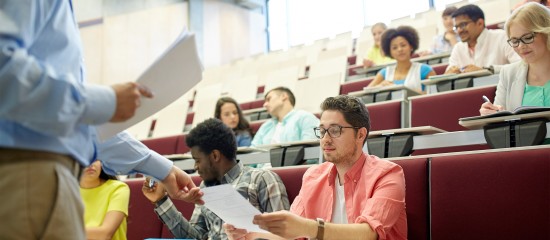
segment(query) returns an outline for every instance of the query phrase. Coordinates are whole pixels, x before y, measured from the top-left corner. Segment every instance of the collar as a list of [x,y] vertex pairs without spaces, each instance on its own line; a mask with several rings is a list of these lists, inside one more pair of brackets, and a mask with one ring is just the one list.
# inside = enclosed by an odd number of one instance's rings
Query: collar
[[243,165],[240,161],[237,160],[237,164],[228,171],[223,177],[220,184],[231,183],[240,177],[243,171],[244,166]]
[[[479,46],[483,45],[484,42],[487,37],[488,33],[487,35],[488,30],[485,28],[484,28],[476,40],[476,44],[475,48],[476,50]],[[468,46],[469,48],[469,45]]]
[[[367,159],[366,158],[366,154],[362,153],[349,171],[345,174],[344,178],[346,183],[347,183],[352,180],[352,181],[357,182],[360,178],[362,174],[362,170],[364,166]],[[335,178],[337,175],[337,169],[335,165],[333,164],[332,168],[330,170],[328,177],[328,182],[329,186],[331,186],[335,184]]]

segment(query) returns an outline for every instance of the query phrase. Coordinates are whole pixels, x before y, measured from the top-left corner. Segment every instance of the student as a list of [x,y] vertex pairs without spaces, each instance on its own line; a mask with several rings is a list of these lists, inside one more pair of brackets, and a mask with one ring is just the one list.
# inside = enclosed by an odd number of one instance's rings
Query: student
[[484,15],[483,11],[476,5],[469,4],[461,7],[452,14],[456,31],[460,37],[462,42],[456,44],[450,56],[449,63],[445,73],[456,73],[476,71],[484,68],[498,74],[502,65],[519,61],[521,59],[506,42],[506,34],[502,29],[490,30],[486,29]]
[[458,9],[453,6],[445,8],[442,14],[442,20],[445,31],[439,35],[434,37],[433,42],[431,49],[431,54],[434,54],[451,52],[455,44],[460,41],[460,37],[458,35],[454,30],[454,23],[452,18],[452,14]]
[[101,162],[97,160],[88,167],[84,169],[80,182],[80,193],[82,197],[84,205],[84,220],[86,228],[86,239],[101,239],[126,240],[127,223],[126,220],[128,213],[129,196],[130,192],[129,187],[125,183],[118,181],[116,177],[108,174],[103,171]]
[[509,38],[507,42],[520,57],[523,60],[503,67],[501,71],[495,99],[494,103],[487,102],[482,104],[480,110],[480,115],[485,115],[493,113],[500,110],[509,110],[511,111],[520,106],[550,106],[550,14],[550,10],[542,5],[535,3],[527,3],[514,11],[507,21],[505,25],[506,32]]
[[[279,176],[270,171],[246,167],[236,159],[236,145],[235,138],[231,130],[219,120],[211,118],[197,125],[189,134],[186,139],[187,144],[191,149],[191,153],[195,161],[195,169],[204,181],[200,184],[202,188],[221,184],[230,184],[246,199],[261,212],[270,212],[289,209],[289,203],[286,189]],[[166,195],[162,186],[155,184],[151,189],[145,180],[142,190],[145,196],[156,206],[154,210],[176,238],[211,239],[226,239],[227,237],[222,227],[223,221],[219,217],[202,205],[196,205],[192,217],[188,222],[177,210],[170,199]]]
[[230,128],[232,129],[235,134],[238,147],[245,146],[250,146],[252,138],[251,130],[248,122],[246,118],[244,118],[243,114],[239,105],[233,98],[227,97],[222,97],[216,102],[215,114],[215,118],[219,119]]
[[277,87],[267,92],[265,96],[265,101],[264,106],[272,118],[263,123],[254,137],[251,146],[297,141],[314,139],[316,138],[314,134],[311,130],[318,125],[319,121],[316,116],[309,112],[294,109],[294,107],[296,100],[293,93],[287,87]]
[[388,27],[382,22],[378,22],[371,27],[371,30],[374,41],[374,46],[368,50],[367,54],[363,62],[364,67],[367,68],[377,65],[389,63],[395,61],[388,57],[384,53],[381,48],[381,37],[384,32]]
[[259,238],[276,239],[281,238],[292,239],[300,237],[322,239],[356,239],[407,239],[407,221],[405,207],[405,183],[403,170],[399,165],[365,153],[362,149],[370,130],[370,118],[367,108],[357,97],[343,95],[328,98],[321,105],[322,113],[319,127],[315,128],[316,135],[320,140],[321,149],[326,162],[308,169],[303,177],[302,188],[292,204],[290,212],[282,211],[254,216],[254,223],[278,236],[260,233],[249,233],[243,229],[237,229],[229,223],[224,226],[230,239],[254,239]]
[[396,29],[388,29],[382,36],[382,48],[384,53],[396,60],[397,64],[385,68],[378,72],[374,79],[368,86],[369,88],[393,85],[393,84],[404,85],[409,88],[419,92],[423,92],[423,87],[420,81],[436,74],[432,68],[428,65],[410,61],[412,54],[417,50],[419,42],[418,34],[414,28],[407,26],[401,26]]

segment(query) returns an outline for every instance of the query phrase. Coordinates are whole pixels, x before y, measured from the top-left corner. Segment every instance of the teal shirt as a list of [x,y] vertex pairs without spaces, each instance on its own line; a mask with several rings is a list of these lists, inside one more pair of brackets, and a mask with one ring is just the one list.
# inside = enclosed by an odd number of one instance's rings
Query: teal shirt
[[[301,110],[293,110],[284,117],[282,122],[283,130],[280,136],[280,142],[288,142],[306,140],[317,139],[314,132],[313,128],[318,127],[320,122],[316,116],[309,112]],[[250,146],[256,146],[260,145],[271,144],[271,140],[275,131],[278,121],[275,117],[267,121],[260,127],[253,140]]]
[[550,81],[549,81],[543,86],[531,86],[527,84],[525,86],[524,93],[522,101],[522,106],[533,106],[546,107],[550,106]]

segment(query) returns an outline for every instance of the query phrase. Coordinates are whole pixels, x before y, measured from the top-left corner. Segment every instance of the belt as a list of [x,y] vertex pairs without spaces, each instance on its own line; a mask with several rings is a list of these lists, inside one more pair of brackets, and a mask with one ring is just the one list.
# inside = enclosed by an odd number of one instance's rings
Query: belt
[[78,180],[82,171],[82,166],[70,156],[61,154],[44,151],[30,150],[19,149],[5,148],[0,148],[0,164],[19,163],[23,161],[55,161],[61,164],[67,168]]

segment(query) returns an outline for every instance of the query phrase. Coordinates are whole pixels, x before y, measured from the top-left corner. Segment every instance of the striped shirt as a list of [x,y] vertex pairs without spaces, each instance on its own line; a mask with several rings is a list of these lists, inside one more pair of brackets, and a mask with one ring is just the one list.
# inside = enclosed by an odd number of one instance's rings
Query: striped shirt
[[[232,184],[239,193],[261,212],[270,212],[282,210],[289,210],[289,202],[285,186],[279,176],[275,173],[268,170],[257,169],[243,166],[242,163],[238,163],[223,176],[220,184]],[[207,239],[228,239],[222,227],[224,222],[211,211],[202,205],[196,205],[191,218],[188,222],[175,207],[172,200],[168,199],[156,206],[155,211],[161,220],[170,230],[175,238],[184,238]],[[202,188],[206,187],[203,180],[200,186]]]

